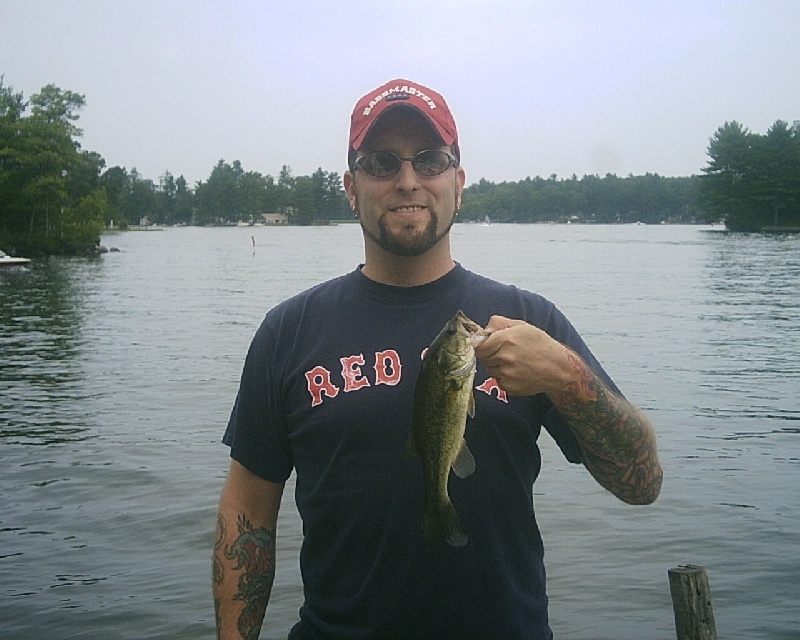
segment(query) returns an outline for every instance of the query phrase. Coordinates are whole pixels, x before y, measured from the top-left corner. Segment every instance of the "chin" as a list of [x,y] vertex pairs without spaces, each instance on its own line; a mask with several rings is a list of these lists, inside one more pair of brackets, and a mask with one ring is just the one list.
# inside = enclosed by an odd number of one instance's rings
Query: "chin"
[[376,241],[380,247],[391,254],[403,257],[414,257],[422,255],[432,248],[443,238],[445,234],[437,235],[436,230],[436,220],[432,219],[422,231],[406,228],[397,233],[392,232],[381,225],[380,236]]

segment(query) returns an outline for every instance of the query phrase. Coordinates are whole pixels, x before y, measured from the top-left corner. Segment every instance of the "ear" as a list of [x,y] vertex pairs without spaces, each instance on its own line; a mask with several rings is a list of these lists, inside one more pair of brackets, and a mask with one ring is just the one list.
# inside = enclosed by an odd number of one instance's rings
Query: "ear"
[[456,170],[456,212],[460,209],[462,202],[462,194],[463,194],[466,177],[463,167],[459,166]]
[[343,184],[350,206],[353,211],[356,211],[357,207],[357,200],[354,176],[352,172],[348,170],[343,175]]

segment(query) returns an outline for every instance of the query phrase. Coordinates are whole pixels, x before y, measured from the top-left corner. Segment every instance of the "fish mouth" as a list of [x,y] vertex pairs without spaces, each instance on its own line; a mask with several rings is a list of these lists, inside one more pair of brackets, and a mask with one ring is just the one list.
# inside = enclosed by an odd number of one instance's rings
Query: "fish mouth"
[[446,348],[455,359],[463,363],[449,372],[453,375],[460,376],[468,375],[476,369],[476,359],[474,347],[488,337],[489,333],[460,310],[456,314],[450,321],[450,331],[459,336],[455,343]]
[[476,332],[470,335],[468,339],[471,346],[475,347],[480,344],[489,337],[490,333],[482,329],[481,328],[480,332]]
[[485,329],[464,315],[459,320],[460,327],[464,336],[467,338],[471,346],[478,344],[487,338],[490,334]]

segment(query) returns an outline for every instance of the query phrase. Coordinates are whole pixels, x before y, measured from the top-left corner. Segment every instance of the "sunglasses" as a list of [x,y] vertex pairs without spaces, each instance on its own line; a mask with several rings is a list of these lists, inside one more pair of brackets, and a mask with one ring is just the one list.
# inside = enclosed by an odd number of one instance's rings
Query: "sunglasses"
[[392,176],[399,172],[402,161],[410,161],[414,170],[419,175],[429,177],[440,175],[451,167],[458,167],[458,162],[454,156],[442,150],[423,150],[411,157],[401,157],[389,151],[378,151],[365,154],[354,161],[350,171],[361,168],[369,175],[380,178]]

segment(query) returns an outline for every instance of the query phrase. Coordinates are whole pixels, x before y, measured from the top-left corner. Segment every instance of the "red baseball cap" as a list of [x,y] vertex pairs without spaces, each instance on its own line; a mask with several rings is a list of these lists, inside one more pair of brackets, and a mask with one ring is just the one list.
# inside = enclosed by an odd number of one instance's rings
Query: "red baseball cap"
[[394,79],[368,93],[358,101],[352,113],[348,153],[350,158],[359,149],[374,124],[382,114],[391,109],[400,107],[416,109],[425,116],[435,129],[445,145],[452,145],[456,158],[460,161],[456,123],[444,98],[438,93],[422,85],[403,79]]

